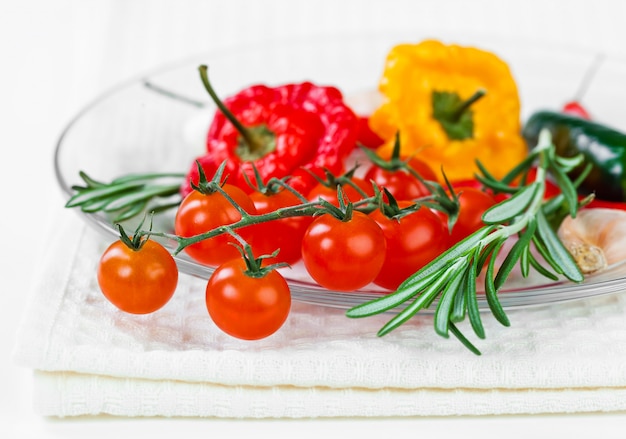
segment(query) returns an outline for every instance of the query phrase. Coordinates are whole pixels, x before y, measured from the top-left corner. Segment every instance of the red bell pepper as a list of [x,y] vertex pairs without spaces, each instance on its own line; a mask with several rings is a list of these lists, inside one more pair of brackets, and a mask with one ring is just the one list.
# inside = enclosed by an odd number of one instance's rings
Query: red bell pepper
[[[228,177],[228,183],[237,185],[248,192],[252,191],[242,174],[246,174],[250,181],[255,181],[254,166],[265,183],[271,178],[289,178],[288,183],[304,195],[318,182],[310,173],[323,177],[326,169],[336,175],[343,172],[345,159],[355,147],[358,133],[358,118],[344,102],[341,92],[335,87],[315,85],[307,82],[270,87],[263,85],[251,86],[220,102],[215,95],[205,75],[205,86],[218,106],[207,136],[207,154],[212,160],[205,160],[206,164],[228,161],[231,173]],[[213,170],[211,165],[205,172],[211,176]]]

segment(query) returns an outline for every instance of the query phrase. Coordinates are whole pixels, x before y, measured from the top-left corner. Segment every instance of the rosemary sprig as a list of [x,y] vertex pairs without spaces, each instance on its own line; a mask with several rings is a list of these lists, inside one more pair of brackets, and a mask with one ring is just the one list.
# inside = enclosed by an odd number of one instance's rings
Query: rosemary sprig
[[[403,324],[423,309],[437,302],[434,318],[435,332],[448,339],[450,332],[475,355],[481,353],[455,325],[468,317],[474,334],[482,340],[486,337],[477,301],[477,278],[485,270],[485,296],[492,314],[503,326],[509,326],[510,322],[498,298],[498,293],[515,266],[519,264],[523,276],[528,276],[531,269],[555,281],[560,274],[575,283],[584,280],[580,270],[557,236],[553,228],[565,215],[575,216],[579,207],[587,202],[578,200],[576,188],[585,177],[585,173],[572,183],[566,175],[583,162],[582,156],[567,158],[557,157],[550,133],[546,130],[540,135],[538,144],[523,161],[500,180],[495,179],[479,162],[480,181],[492,190],[510,193],[511,197],[487,210],[483,215],[484,227],[455,245],[403,282],[395,292],[349,309],[346,314],[352,318],[366,317],[398,308],[398,313],[379,330],[378,335],[383,336]],[[147,209],[155,212],[180,205],[179,187],[184,174],[153,174],[125,176],[104,184],[80,172],[86,186],[75,186],[76,194],[67,202],[66,207],[79,207],[86,212],[116,213],[114,223],[127,219]],[[234,234],[236,229],[250,225],[295,216],[314,216],[334,212],[335,207],[321,201],[308,201],[300,195],[301,204],[258,215],[247,214],[221,187],[224,162],[210,182],[205,182],[228,199],[241,213],[241,221],[193,236],[183,237],[164,232],[136,230],[136,237],[157,236],[171,239],[177,243],[176,254],[193,244],[225,233]],[[405,213],[422,206],[437,208],[446,212],[453,218],[457,212],[458,204],[450,183],[446,181],[450,194],[439,183],[425,181],[433,195],[417,201]],[[346,207],[369,210],[381,206],[382,192],[375,187],[375,195]],[[554,176],[562,190],[561,194],[548,200],[543,200],[548,172]],[[496,262],[505,242],[512,237],[519,237],[496,269]],[[538,166],[534,181],[526,182],[527,169],[537,161]],[[272,180],[266,185],[280,185],[285,190],[293,190],[283,180]],[[169,203],[153,205],[156,198],[167,198]],[[541,257],[541,262],[530,249],[532,244]],[[177,179],[173,184],[162,184],[169,178]],[[521,177],[523,185],[512,184]]]
[[[112,222],[120,222],[131,218],[148,209],[154,213],[177,207],[180,203],[180,197],[179,192],[184,174],[176,173],[157,173],[137,175],[128,175],[113,180],[109,183],[98,182],[82,171],[79,174],[85,185],[72,187],[76,192],[66,203],[66,208],[80,207],[83,212],[92,213],[101,211],[113,215]],[[168,202],[153,203],[158,199],[168,199]]]
[[[352,318],[361,318],[378,314],[397,308],[401,310],[379,330],[378,335],[383,336],[401,325],[439,298],[434,315],[434,325],[436,333],[448,339],[450,332],[467,348],[479,356],[480,351],[463,335],[455,324],[467,317],[477,338],[486,338],[477,304],[476,282],[479,274],[485,268],[485,294],[491,313],[503,326],[509,326],[510,322],[498,299],[498,292],[515,266],[519,263],[523,275],[527,276],[531,267],[552,279],[556,278],[555,272],[574,282],[582,282],[583,276],[572,257],[564,247],[549,223],[544,208],[544,195],[547,172],[555,175],[562,190],[560,202],[567,207],[567,214],[575,216],[579,206],[575,184],[568,179],[567,173],[582,162],[582,156],[567,160],[556,156],[550,133],[546,130],[541,133],[537,146],[532,150],[526,160],[499,181],[484,170],[481,180],[484,184],[495,189],[503,189],[514,195],[485,212],[483,216],[484,227],[455,245],[403,282],[395,292],[349,309],[345,314]],[[508,185],[535,161],[539,163],[535,180],[518,187]],[[506,255],[500,266],[496,268],[496,261],[505,241],[514,236],[519,238]],[[530,250],[531,243],[544,259],[543,264],[535,258]]]

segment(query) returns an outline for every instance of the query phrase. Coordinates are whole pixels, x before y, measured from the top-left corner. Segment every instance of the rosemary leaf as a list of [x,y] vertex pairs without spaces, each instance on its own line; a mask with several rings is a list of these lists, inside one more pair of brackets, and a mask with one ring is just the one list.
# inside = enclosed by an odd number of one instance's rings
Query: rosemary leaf
[[448,338],[449,336],[448,331],[451,311],[454,300],[459,291],[468,264],[466,259],[464,264],[460,264],[458,269],[452,274],[446,285],[443,289],[434,317],[434,326],[437,333],[443,337]]
[[434,273],[437,273],[446,268],[450,263],[455,261],[474,248],[488,235],[496,228],[490,225],[482,228],[450,248],[425,266],[419,271],[405,280],[398,288],[399,291],[409,287],[420,280],[422,276],[428,276]]
[[494,275],[495,263],[497,256],[502,246],[503,240],[494,250],[489,261],[485,277],[485,288],[486,298],[490,309],[495,318],[504,326],[510,326],[509,320],[505,313],[497,296],[497,289],[494,282]]
[[81,204],[80,207],[83,212],[88,213],[92,213],[97,212],[102,210],[112,201],[111,198],[102,198],[100,199],[95,199]]
[[537,227],[534,219],[528,222],[527,227],[524,231],[521,236],[508,253],[500,267],[494,279],[494,285],[496,290],[500,290],[506,280],[524,251],[527,250],[532,238],[535,233]]
[[489,243],[483,247],[482,246],[477,254],[476,264],[475,262],[476,268],[476,273],[480,273],[483,269],[485,264],[490,260],[491,255],[493,251],[497,246],[501,246],[506,240],[506,238],[500,238]]
[[477,174],[473,177],[483,185],[497,192],[504,193],[514,193],[519,190],[517,187],[513,187],[505,183],[503,183],[497,180],[491,180],[480,175]]
[[455,295],[454,302],[452,309],[450,313],[450,322],[459,322],[463,321],[466,315],[467,309],[467,300],[465,292],[471,287],[468,284],[470,275],[471,267],[468,267],[462,278],[461,283]]
[[478,305],[476,287],[476,280],[477,272],[475,266],[475,256],[474,254],[467,273],[468,274],[467,283],[465,294],[467,305],[467,311],[471,326],[477,336],[482,339],[486,338]]
[[[541,236],[537,232],[533,238],[533,242],[535,246],[539,253],[550,266],[559,274],[563,274],[563,269],[559,266],[557,261],[553,258],[548,249]],[[538,265],[540,263],[537,261]]]
[[113,200],[105,207],[104,211],[114,211],[119,210],[134,204],[140,201],[146,201],[156,196],[163,197],[178,194],[180,186],[177,184],[175,185],[158,185],[146,187],[137,192],[132,192],[122,196],[117,197]]
[[556,156],[554,158],[557,165],[563,169],[567,173],[579,166],[584,162],[584,154],[579,154],[572,157]]
[[411,288],[406,288],[364,303],[351,308],[346,311],[346,315],[351,318],[358,318],[370,316],[384,312],[396,307],[411,299],[435,280],[438,273],[433,273],[429,275],[422,276],[411,285]]
[[559,277],[555,274],[550,271],[537,261],[533,254],[529,250],[528,255],[530,264],[538,273],[549,279],[553,281],[558,281]]
[[450,332],[469,350],[476,355],[480,356],[481,352],[467,339],[453,323],[450,323]]
[[571,217],[575,217],[577,212],[578,206],[578,199],[577,192],[576,188],[572,182],[567,176],[563,170],[558,166],[552,166],[551,170],[557,184],[561,190],[562,193],[569,208],[569,214]]
[[507,222],[524,212],[531,202],[539,189],[539,183],[533,183],[524,187],[511,197],[493,206],[484,212],[482,216],[483,221],[488,224],[498,224]]
[[443,285],[449,278],[451,274],[451,269],[449,268],[443,275],[436,277],[432,283],[425,289],[421,293],[416,299],[403,310],[386,323],[378,332],[378,336],[383,336],[400,326],[413,316],[419,311],[424,308],[425,304],[430,302],[440,291]]
[[116,196],[124,192],[131,190],[136,190],[141,188],[144,186],[142,183],[130,182],[124,184],[109,186],[104,186],[92,189],[82,191],[71,197],[66,204],[65,207],[78,207],[85,203],[93,201],[105,197]]
[[174,179],[180,184],[185,177],[185,174],[177,173],[149,173],[145,174],[129,174],[118,177],[112,180],[109,185],[113,185],[130,182],[142,182],[147,184],[149,181],[167,179]]
[[520,259],[520,268],[521,274],[523,278],[527,278],[530,272],[530,260],[529,262],[530,254],[530,248],[531,247],[527,246],[522,249],[522,251]]
[[536,214],[537,219],[538,233],[546,247],[548,253],[556,263],[561,270],[563,275],[573,282],[582,282],[584,278],[579,268],[571,255],[564,246],[554,231],[550,226],[546,218],[541,209]]
[[79,171],[79,175],[82,180],[86,183],[88,188],[93,188],[102,187],[106,186],[106,184],[93,179],[89,175],[82,171]]

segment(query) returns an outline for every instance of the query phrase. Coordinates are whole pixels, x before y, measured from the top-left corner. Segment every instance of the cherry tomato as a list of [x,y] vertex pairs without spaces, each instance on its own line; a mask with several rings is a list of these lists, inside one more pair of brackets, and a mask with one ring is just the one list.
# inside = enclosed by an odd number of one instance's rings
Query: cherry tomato
[[[354,186],[347,183],[342,185],[342,189],[345,196],[353,203],[368,197],[374,196],[374,191],[371,183],[363,179],[354,176],[350,181],[360,189],[358,191]],[[311,201],[317,201],[321,198],[336,206],[339,206],[339,202],[337,196],[337,189],[320,183],[315,186],[310,192],[307,198]],[[359,191],[360,190],[367,196],[365,198]]]
[[457,220],[450,234],[450,245],[455,244],[479,229],[485,225],[482,220],[483,213],[489,208],[497,203],[493,196],[486,192],[472,187],[459,187],[458,194],[460,206]]
[[[412,200],[427,196],[431,194],[427,187],[416,177],[406,170],[402,169],[396,170],[387,170],[374,164],[367,172],[364,179],[366,181],[374,181],[379,187],[384,187],[398,200]],[[431,181],[437,181],[437,177],[435,173],[428,164],[418,159],[414,158],[409,161],[409,166],[421,176],[424,180]]]
[[494,193],[491,189],[487,188],[478,180],[473,178],[468,178],[470,179],[456,180],[451,182],[452,187],[458,192],[466,188],[473,188],[481,191],[486,193],[490,195],[494,198],[495,202],[499,202],[510,197],[510,194],[504,193]]
[[[175,219],[175,233],[185,238],[207,232],[220,226],[235,223],[241,219],[241,213],[219,192],[204,194],[195,190],[184,198],[179,207]],[[240,256],[238,249],[228,243],[236,243],[235,239],[227,234],[223,234],[188,246],[184,249],[189,256],[200,263],[212,266],[216,266],[226,261]],[[255,214],[256,210],[250,197],[239,188],[225,183],[222,188],[237,204],[250,214]],[[236,231],[247,241],[249,232],[246,227]]]
[[[266,264],[282,262],[292,264],[301,259],[301,244],[302,238],[307,228],[312,221],[311,217],[298,216],[256,224],[249,227],[250,243],[256,256],[268,255],[279,249],[279,252],[276,257],[266,259]],[[258,215],[268,213],[284,207],[295,206],[302,203],[300,199],[288,190],[281,190],[280,192],[265,194],[257,191],[250,194]]]
[[[438,256],[448,248],[449,240],[447,229],[440,217],[427,208],[422,208],[398,219],[388,217],[379,210],[373,211],[370,215],[382,229],[386,240],[386,248],[384,264],[378,275],[374,280],[375,284],[390,290],[394,290],[408,277]],[[412,204],[410,201],[398,201],[399,208],[404,208]]]
[[382,229],[367,215],[358,211],[354,211],[350,220],[343,221],[329,214],[325,214],[315,219],[308,228],[302,240],[302,254],[305,267],[313,279],[319,284],[327,289],[339,291],[351,291],[356,290],[372,282],[379,272],[384,262],[386,244]]
[[261,277],[251,277],[246,272],[246,264],[242,258],[232,259],[217,267],[207,283],[206,292],[206,304],[208,312],[215,324],[226,333],[234,337],[246,340],[257,340],[268,336],[276,332],[285,322],[290,311],[291,303],[291,297],[288,285],[280,273],[271,270]]
[[358,120],[358,134],[357,141],[362,145],[368,148],[372,149],[376,149],[384,143],[384,140],[373,131],[369,125],[369,116],[360,116]]
[[455,180],[450,183],[455,190],[465,188],[472,188],[480,190],[485,191],[485,189],[482,183],[476,179],[470,178],[466,179],[460,180]]
[[173,258],[169,252],[160,244],[152,240],[146,240],[138,250],[131,248],[121,241],[117,241],[110,245],[103,254],[98,265],[97,277],[100,288],[106,298],[119,309],[126,312],[136,314],[145,314],[153,312],[164,306],[172,297],[176,289],[178,278],[178,270]]

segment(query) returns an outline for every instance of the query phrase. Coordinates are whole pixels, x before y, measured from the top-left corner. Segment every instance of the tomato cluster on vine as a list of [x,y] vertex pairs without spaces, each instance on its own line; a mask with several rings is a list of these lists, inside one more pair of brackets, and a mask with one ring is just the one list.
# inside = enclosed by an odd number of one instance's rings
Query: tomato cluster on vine
[[[438,205],[438,177],[426,164],[415,158],[393,157],[387,160],[375,159],[356,177],[357,166],[338,176],[327,172],[307,194],[299,193],[289,186],[288,179],[263,182],[258,173],[249,193],[228,183],[225,162],[208,181],[199,162],[196,178],[188,180],[191,188],[178,207],[174,223],[175,236],[183,243],[179,249],[199,263],[215,269],[206,286],[205,299],[208,313],[215,324],[226,333],[238,338],[250,340],[267,337],[277,331],[287,319],[291,304],[290,287],[278,268],[301,263],[314,281],[326,289],[345,292],[356,291],[371,284],[392,292],[406,279],[454,244],[482,226],[481,214],[496,202],[494,196],[481,188],[478,182],[450,182],[445,191],[451,212]],[[138,229],[133,240],[125,235],[102,256],[98,279],[105,296],[121,310],[137,314],[153,312],[165,305],[175,292],[178,273],[172,255],[146,232]]]

